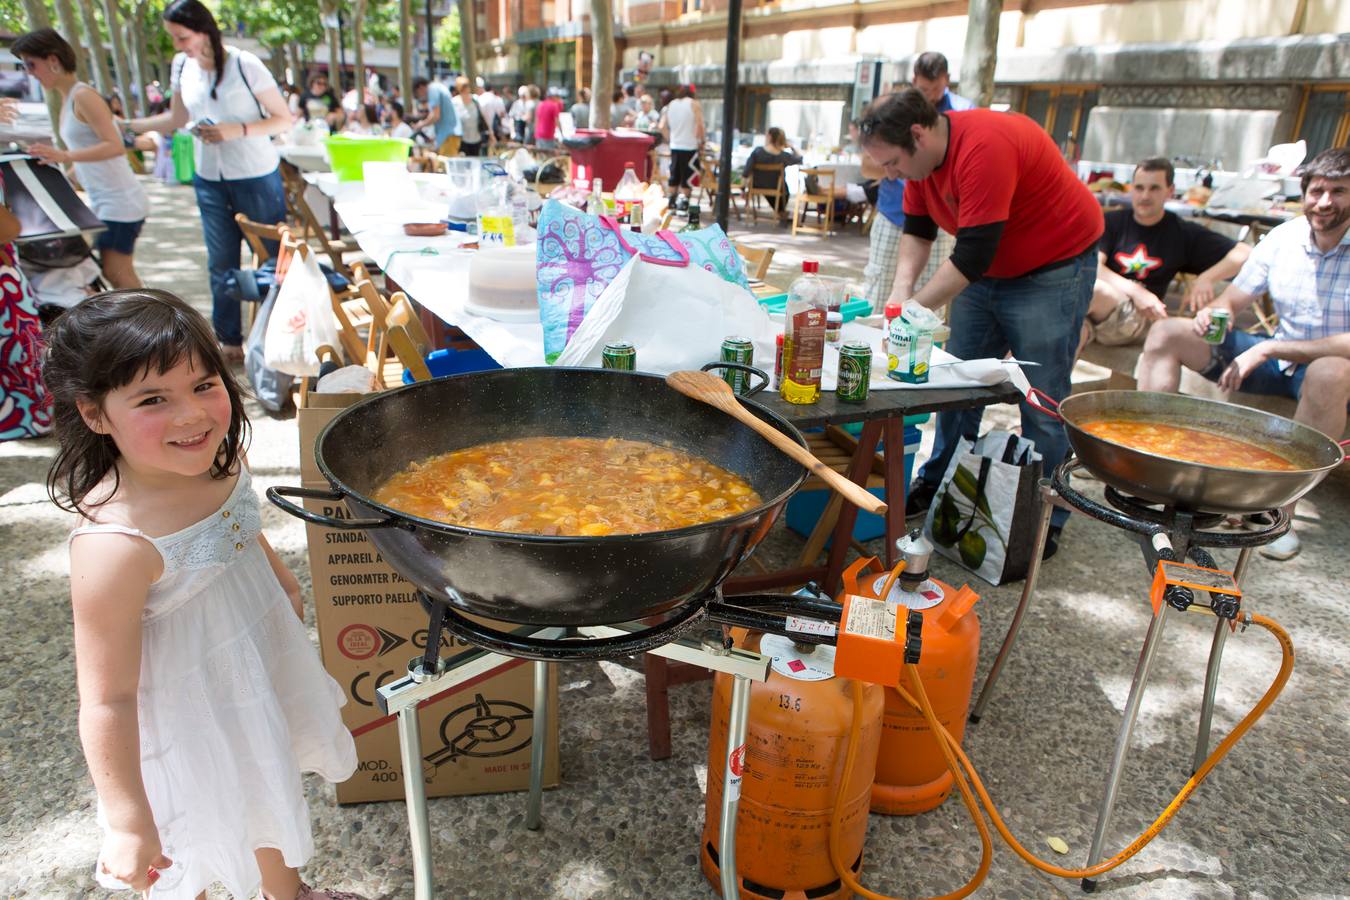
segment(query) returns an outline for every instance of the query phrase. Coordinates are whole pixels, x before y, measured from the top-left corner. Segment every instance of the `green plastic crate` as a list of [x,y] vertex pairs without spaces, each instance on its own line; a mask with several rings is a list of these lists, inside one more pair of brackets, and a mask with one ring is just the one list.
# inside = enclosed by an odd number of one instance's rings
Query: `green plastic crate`
[[[848,322],[856,318],[870,315],[872,311],[871,302],[860,298],[852,297],[840,307],[844,322]],[[758,302],[772,315],[785,316],[788,294],[786,293],[759,298]]]

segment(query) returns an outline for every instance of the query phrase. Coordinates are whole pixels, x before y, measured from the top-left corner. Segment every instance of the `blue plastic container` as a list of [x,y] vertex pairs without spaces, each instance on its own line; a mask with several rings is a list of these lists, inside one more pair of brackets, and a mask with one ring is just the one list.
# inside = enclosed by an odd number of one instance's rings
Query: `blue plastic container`
[[[827,489],[796,492],[787,505],[785,519],[788,527],[804,537],[811,535],[824,511],[831,493]],[[874,539],[885,535],[885,521],[883,517],[859,510],[853,531],[853,538],[861,542]],[[907,424],[903,431],[904,443],[903,470],[905,490],[909,489],[915,457],[921,443],[921,435],[917,427]],[[884,488],[879,487],[868,490],[875,496],[884,500]]]
[[[427,365],[433,378],[502,368],[487,352],[480,349],[457,350],[452,347],[431,352],[426,358]],[[405,368],[402,378],[403,384],[413,384],[413,379],[411,372]]]

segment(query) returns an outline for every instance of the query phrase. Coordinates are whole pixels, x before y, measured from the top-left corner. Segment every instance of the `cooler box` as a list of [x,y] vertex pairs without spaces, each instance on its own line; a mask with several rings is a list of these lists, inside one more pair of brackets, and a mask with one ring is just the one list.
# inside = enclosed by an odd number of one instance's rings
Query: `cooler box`
[[632,163],[639,179],[644,182],[650,182],[648,153],[655,142],[654,137],[647,133],[629,129],[615,130],[577,129],[572,137],[564,138],[562,143],[568,151],[572,161],[574,186],[588,191],[594,178],[600,177],[604,191],[612,192],[623,174],[627,163]]
[[170,150],[173,166],[175,179],[181,184],[191,184],[195,175],[194,138],[189,132],[180,130],[174,132]]
[[[786,508],[785,520],[788,527],[804,537],[808,537],[815,528],[826,507],[831,491],[823,490],[798,491],[789,501]],[[906,424],[903,430],[903,475],[906,492],[910,484],[915,456],[921,444],[921,435],[916,424],[909,424],[911,417],[906,417]],[[882,537],[886,531],[883,517],[858,510],[852,537],[860,542]],[[879,486],[868,491],[879,498],[884,499],[884,490]],[[926,420],[926,416],[914,417],[920,421]]]
[[[426,363],[433,378],[439,378],[448,376],[503,368],[487,352],[477,348],[459,350],[453,347],[433,351],[426,356]],[[405,368],[403,372],[402,380],[404,384],[413,384],[412,372]]]

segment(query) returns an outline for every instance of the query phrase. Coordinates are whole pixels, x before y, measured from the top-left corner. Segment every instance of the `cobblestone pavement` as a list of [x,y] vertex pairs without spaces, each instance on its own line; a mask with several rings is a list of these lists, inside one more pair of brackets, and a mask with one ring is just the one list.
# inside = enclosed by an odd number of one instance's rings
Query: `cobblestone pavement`
[[[1299,511],[1304,554],[1286,565],[1258,561],[1249,582],[1249,605],[1289,628],[1300,657],[1283,696],[1148,849],[1100,882],[1098,894],[1111,898],[1325,898],[1350,895],[1350,774],[1346,688],[1350,674],[1350,556],[1350,478],[1331,478]],[[437,896],[465,898],[707,898],[715,895],[698,871],[710,685],[704,681],[672,690],[674,756],[658,764],[647,759],[642,677],[630,664],[609,663],[569,665],[562,670],[562,787],[545,795],[543,830],[524,831],[522,795],[431,800]],[[1103,524],[1075,520],[1057,557],[1046,566],[1019,645],[984,721],[968,730],[965,744],[1013,831],[1037,854],[1065,865],[1079,865],[1086,854],[1107,760],[1147,621],[1147,576],[1131,543]],[[92,790],[78,746],[64,541],[70,522],[45,500],[41,482],[54,448],[48,440],[0,444],[0,603],[8,639],[0,643],[0,679],[10,686],[0,701],[0,894],[25,898],[100,897],[89,876],[99,843]],[[1109,847],[1121,848],[1151,820],[1188,776],[1210,624],[1201,617],[1172,616],[1134,739]],[[314,778],[307,782],[318,848],[307,879],[381,898],[412,898],[406,817],[400,802],[337,807],[332,787]],[[951,800],[936,812],[912,818],[870,818],[864,881],[876,891],[924,897],[958,888],[979,864],[979,843],[961,804]],[[139,246],[140,267],[150,285],[172,288],[207,309],[202,243],[190,189],[151,186],[154,213]],[[1277,670],[1278,648],[1262,631],[1252,629],[1229,640],[1216,716],[1216,734],[1223,735],[1250,708]],[[997,841],[993,865],[979,898],[1078,897],[1078,883],[1038,874]],[[251,459],[261,487],[298,480],[294,420],[255,416]],[[988,670],[1021,588],[980,586],[983,643],[979,676]],[[268,507],[264,527],[283,557],[308,582],[303,527]],[[771,563],[792,559],[802,542],[789,534],[775,534],[764,550]],[[960,585],[963,573],[939,559],[938,576]],[[1046,843],[1052,836],[1066,841],[1070,853],[1058,857]]]

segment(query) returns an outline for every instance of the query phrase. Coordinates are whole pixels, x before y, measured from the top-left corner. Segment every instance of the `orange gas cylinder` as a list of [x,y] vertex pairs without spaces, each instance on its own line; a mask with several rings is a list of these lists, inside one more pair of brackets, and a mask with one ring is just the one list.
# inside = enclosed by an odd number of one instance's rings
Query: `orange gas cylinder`
[[[919,672],[938,719],[959,742],[963,737],[979,651],[980,624],[972,608],[979,597],[967,586],[958,590],[933,578],[904,579],[892,585],[888,599],[923,614],[922,643]],[[914,815],[940,806],[953,789],[953,776],[922,714],[908,705],[892,687],[885,690],[884,728],[872,792],[871,811],[888,815]],[[858,559],[844,574],[844,591],[878,599],[888,573],[875,558]]]
[[[740,898],[833,899],[853,896],[832,867],[829,850],[830,823],[842,773],[853,714],[852,681],[833,676],[834,647],[797,644],[779,635],[752,635],[739,645],[773,658],[768,680],[751,684],[744,770],[736,827],[736,858]],[[843,794],[842,854],[859,872],[867,823],[872,777],[882,732],[883,691],[878,685],[865,685],[860,745],[853,775]],[[701,852],[702,871],[720,894],[719,831],[733,676],[719,674],[715,680],[710,731],[705,820]]]

